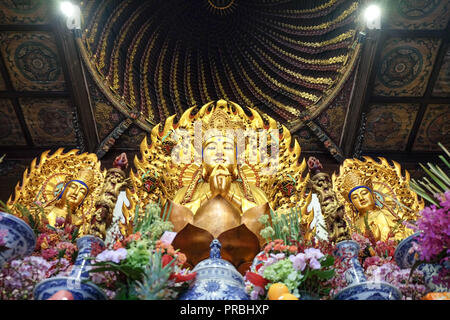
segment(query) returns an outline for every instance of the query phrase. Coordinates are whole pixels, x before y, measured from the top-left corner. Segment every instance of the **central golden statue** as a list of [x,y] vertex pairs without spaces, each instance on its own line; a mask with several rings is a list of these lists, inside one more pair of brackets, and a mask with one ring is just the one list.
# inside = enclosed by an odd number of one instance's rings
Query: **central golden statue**
[[214,238],[222,242],[222,256],[233,263],[242,273],[265,242],[259,233],[264,226],[258,221],[261,216],[269,214],[271,209],[281,215],[293,207],[300,207],[304,224],[310,224],[313,216],[306,211],[311,197],[304,195],[309,174],[303,178],[302,174],[306,167],[306,161],[299,162],[300,147],[297,141],[292,141],[288,130],[269,117],[264,118],[256,111],[249,108],[247,113],[235,103],[220,100],[203,105],[194,115],[194,108],[188,109],[175,124],[173,116],[167,119],[163,128],[159,124],[152,130],[150,147],[145,138],[141,145],[142,158],[134,161],[138,173],[130,172],[133,189],[126,192],[131,206],[122,208],[127,221],[121,226],[122,234],[130,234],[132,217],[138,205],[142,207],[151,202],[160,202],[171,208],[169,218],[177,234],[173,245],[187,254],[189,264],[194,265],[209,256],[209,244]]

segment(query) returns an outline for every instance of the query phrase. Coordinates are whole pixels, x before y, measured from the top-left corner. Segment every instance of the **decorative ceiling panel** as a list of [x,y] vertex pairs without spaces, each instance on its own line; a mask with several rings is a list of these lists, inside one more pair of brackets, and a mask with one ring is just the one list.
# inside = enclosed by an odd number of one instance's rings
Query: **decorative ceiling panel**
[[428,105],[423,119],[413,146],[413,151],[442,151],[436,143],[440,142],[450,149],[450,105],[435,104],[433,105]]
[[66,88],[65,82],[55,42],[51,33],[41,32],[4,32],[0,34],[0,45],[7,69],[9,73],[15,90],[20,91],[64,91]]
[[402,104],[375,104],[371,105],[367,117],[367,123],[363,146],[363,150],[379,150],[404,151],[420,105]]
[[422,96],[425,92],[429,78],[431,74],[436,57],[441,41],[440,39],[426,38],[405,39],[395,38],[387,40],[384,45],[380,63],[378,67],[374,91],[374,95],[385,96]]
[[445,28],[450,18],[450,0],[394,0],[385,1],[386,22],[388,28],[397,29],[420,30],[441,30]]
[[12,145],[19,146],[25,146],[26,144],[23,133],[21,129],[20,124],[11,101],[7,99],[0,99],[0,146],[8,146]]
[[443,63],[433,90],[433,96],[442,97],[450,97],[450,46],[444,57]]
[[141,128],[147,130],[170,115],[181,112],[192,106],[200,106],[212,100],[223,98],[245,106],[257,108],[286,125],[298,118],[301,112],[306,111],[315,116],[322,112],[337,93],[349,75],[355,62],[360,46],[356,40],[357,28],[358,0],[311,0],[297,1],[275,0],[263,1],[257,0],[139,1],[135,0],[121,1],[96,0],[82,2],[85,24],[81,49],[90,71],[102,90],[120,111],[128,116],[131,111],[139,114],[138,123]]
[[44,0],[0,0],[0,21],[2,21],[2,24],[45,24],[49,23],[50,18],[49,11],[51,9],[52,1]]
[[69,100],[65,99],[47,99],[21,98],[19,100],[26,122],[31,134],[34,144],[41,147],[68,146],[75,146],[76,142],[75,131],[74,132],[72,109],[69,104]]

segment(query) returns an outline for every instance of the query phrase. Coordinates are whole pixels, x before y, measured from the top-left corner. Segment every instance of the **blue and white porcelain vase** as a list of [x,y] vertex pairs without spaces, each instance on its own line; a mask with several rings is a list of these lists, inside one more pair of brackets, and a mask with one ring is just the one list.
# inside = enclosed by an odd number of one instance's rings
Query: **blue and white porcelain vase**
[[70,274],[68,277],[54,277],[42,281],[34,288],[34,296],[35,300],[46,300],[53,296],[57,292],[63,290],[71,292],[75,300],[106,300],[107,298],[104,292],[99,287],[92,283],[88,282],[89,278],[89,271],[91,263],[90,259],[92,248],[92,244],[96,243],[103,247],[104,247],[103,241],[97,237],[91,236],[83,236],[77,240],[78,254],[76,261]]
[[334,296],[334,300],[400,300],[402,295],[399,289],[386,282],[368,282],[365,276],[364,271],[358,259],[360,248],[359,244],[354,241],[351,240],[339,242],[336,246],[335,256],[343,258],[344,263],[350,266],[345,272],[345,276],[347,283],[347,287],[342,290]]
[[202,261],[196,265],[193,271],[197,273],[195,281],[187,291],[180,296],[180,300],[249,300],[249,297],[246,292],[244,280],[242,276],[230,262],[222,259],[220,254],[221,244],[216,238],[211,244],[210,258]]
[[418,236],[421,232],[418,232],[404,239],[398,244],[396,249],[394,253],[394,259],[398,266],[402,269],[407,269],[412,267],[419,257],[419,253],[415,250],[412,249],[413,245],[418,242]]
[[21,219],[8,213],[0,212],[0,231],[3,236],[2,250],[0,250],[0,270],[5,263],[14,259],[19,259],[31,255],[35,249],[36,243],[36,237],[30,226]]
[[[420,231],[406,238],[399,243],[396,249],[394,254],[394,258],[397,264],[400,268],[405,269],[411,268],[417,262],[419,258],[419,252],[413,249],[413,244],[418,242],[418,238]],[[433,292],[449,292],[450,290],[447,286],[441,283],[436,283],[435,278],[439,273],[442,268],[450,269],[450,264],[448,261],[442,264],[437,264],[425,263],[418,266],[417,270],[423,272],[424,276],[424,281],[428,291]]]

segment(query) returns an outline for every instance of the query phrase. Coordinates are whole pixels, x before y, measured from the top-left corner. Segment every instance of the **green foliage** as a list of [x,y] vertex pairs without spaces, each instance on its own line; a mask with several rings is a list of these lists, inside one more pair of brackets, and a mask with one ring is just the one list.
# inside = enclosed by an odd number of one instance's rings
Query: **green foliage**
[[[426,177],[424,177],[418,181],[411,179],[410,183],[410,187],[420,196],[440,208],[439,202],[435,198],[434,194],[441,194],[450,188],[450,179],[446,173],[439,166],[429,163],[427,163],[428,168],[421,164],[420,165],[425,172],[431,180],[431,181]],[[449,161],[444,156],[440,155],[439,158],[444,164],[448,173],[450,169],[450,165]],[[444,152],[446,156],[450,158],[450,153],[441,143],[437,143]]]
[[267,215],[260,217],[258,221],[266,227],[259,234],[268,242],[272,241],[276,239],[281,239],[287,244],[291,242],[292,240],[296,241],[300,241],[302,238],[301,227],[300,222],[302,217],[300,208],[292,208],[288,214],[278,214],[271,209],[270,212],[270,218],[272,223],[271,224]]
[[157,252],[150,255],[149,263],[146,265],[144,273],[143,281],[136,281],[135,291],[137,296],[140,300],[159,300],[164,299],[167,295],[165,291],[167,286],[168,279],[172,271],[172,265],[175,260],[173,260],[164,267],[162,267],[162,257],[161,253]]
[[161,216],[161,209],[159,204],[151,203],[145,208],[144,214],[140,214],[140,208],[137,204],[133,224],[133,233],[140,232],[144,236],[148,238],[152,242],[157,241],[162,235],[166,231],[173,231],[173,224],[169,221],[170,215],[172,208],[171,204],[169,208],[167,204],[164,206],[164,210]]

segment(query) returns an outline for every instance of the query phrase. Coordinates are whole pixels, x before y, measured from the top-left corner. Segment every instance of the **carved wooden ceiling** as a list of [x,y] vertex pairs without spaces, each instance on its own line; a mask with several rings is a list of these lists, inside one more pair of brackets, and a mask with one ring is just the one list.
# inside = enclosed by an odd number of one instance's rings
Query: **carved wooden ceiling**
[[363,155],[382,156],[406,163],[434,160],[438,141],[450,147],[450,26],[450,0],[406,1],[377,1],[383,9],[382,31],[366,31],[360,18],[362,9],[370,1],[344,0],[200,0],[196,1],[168,0],[93,0],[78,2],[84,14],[82,36],[79,40],[67,29],[58,9],[59,1],[35,0],[0,0],[0,154],[8,153],[0,173],[15,172],[13,162],[34,157],[44,150],[61,147],[82,149],[107,157],[122,151],[134,152],[153,125],[170,115],[221,98],[232,100],[245,107],[253,107],[285,124],[299,140],[304,155],[318,155],[336,165],[344,158]]

